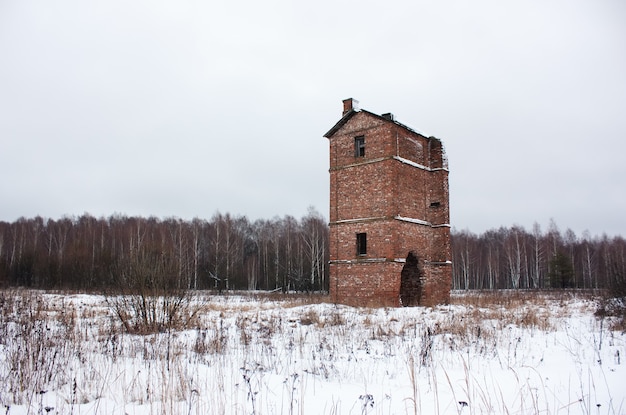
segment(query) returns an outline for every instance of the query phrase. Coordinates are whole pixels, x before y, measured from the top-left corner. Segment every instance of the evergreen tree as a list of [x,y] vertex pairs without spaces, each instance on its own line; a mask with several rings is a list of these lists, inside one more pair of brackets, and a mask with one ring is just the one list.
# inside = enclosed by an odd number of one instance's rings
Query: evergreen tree
[[557,251],[549,265],[549,274],[548,274],[550,282],[552,288],[569,288],[573,286],[574,276],[574,270],[570,259],[567,255],[560,251]]

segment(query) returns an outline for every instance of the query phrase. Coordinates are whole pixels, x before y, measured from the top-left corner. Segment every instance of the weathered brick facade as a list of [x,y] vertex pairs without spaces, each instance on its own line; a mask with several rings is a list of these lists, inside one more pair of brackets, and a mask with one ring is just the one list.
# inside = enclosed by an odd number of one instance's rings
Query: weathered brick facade
[[395,121],[391,114],[379,115],[357,108],[355,99],[343,100],[344,107],[343,116],[332,129],[325,134],[330,144],[330,295],[333,302],[364,306],[434,305],[448,302],[451,288],[451,263],[447,161],[441,141],[433,137],[426,137]]

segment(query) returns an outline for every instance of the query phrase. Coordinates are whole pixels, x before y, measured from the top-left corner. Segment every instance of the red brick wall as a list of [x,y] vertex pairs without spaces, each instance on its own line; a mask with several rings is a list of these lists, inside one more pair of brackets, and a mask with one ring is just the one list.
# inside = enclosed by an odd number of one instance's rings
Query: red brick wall
[[334,285],[330,290],[332,302],[365,307],[375,307],[382,306],[397,307],[401,304],[399,300],[400,278],[388,278],[393,274],[400,274],[402,267],[402,263],[388,262],[364,262],[356,264],[336,263],[330,265],[330,272],[337,276],[331,281]]
[[393,216],[397,213],[394,188],[391,184],[395,179],[394,165],[398,163],[390,158],[376,163],[343,168],[334,172],[336,182],[334,192],[331,197],[335,220],[358,218],[368,218],[384,216]]
[[[330,135],[330,294],[334,302],[356,305],[400,306],[400,275],[404,260],[410,251],[414,251],[419,258],[424,277],[421,305],[431,305],[448,302],[451,285],[448,185],[447,163],[441,142],[437,139],[424,137],[394,122],[365,111],[348,114],[343,124]],[[367,233],[367,255],[357,256],[356,238],[357,233]],[[358,136],[365,136],[365,157],[355,157],[354,140]],[[413,221],[398,220],[398,217],[414,219]]]

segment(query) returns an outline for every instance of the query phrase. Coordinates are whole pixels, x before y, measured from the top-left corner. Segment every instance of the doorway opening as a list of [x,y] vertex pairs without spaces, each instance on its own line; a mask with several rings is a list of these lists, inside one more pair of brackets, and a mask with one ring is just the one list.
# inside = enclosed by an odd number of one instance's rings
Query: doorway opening
[[420,303],[422,293],[423,275],[418,256],[414,251],[410,251],[407,256],[405,264],[401,272],[400,299],[402,306],[406,307],[411,306],[418,306]]

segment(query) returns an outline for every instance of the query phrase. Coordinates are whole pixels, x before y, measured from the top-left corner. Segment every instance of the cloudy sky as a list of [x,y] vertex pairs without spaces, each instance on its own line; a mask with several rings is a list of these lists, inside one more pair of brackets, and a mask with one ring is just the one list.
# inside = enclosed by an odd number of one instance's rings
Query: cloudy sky
[[208,219],[217,211],[259,219],[289,214],[300,218],[310,205],[328,216],[328,141],[322,136],[341,116],[341,99],[358,98],[361,107],[376,113],[393,112],[399,121],[443,140],[449,157],[452,226],[476,232],[517,224],[530,230],[536,221],[545,231],[552,218],[562,230],[626,236],[626,3],[621,0],[488,1],[330,0],[307,2],[280,0],[254,1],[56,0],[0,0],[0,221],[39,215],[50,218],[87,213],[100,217],[115,214]]

